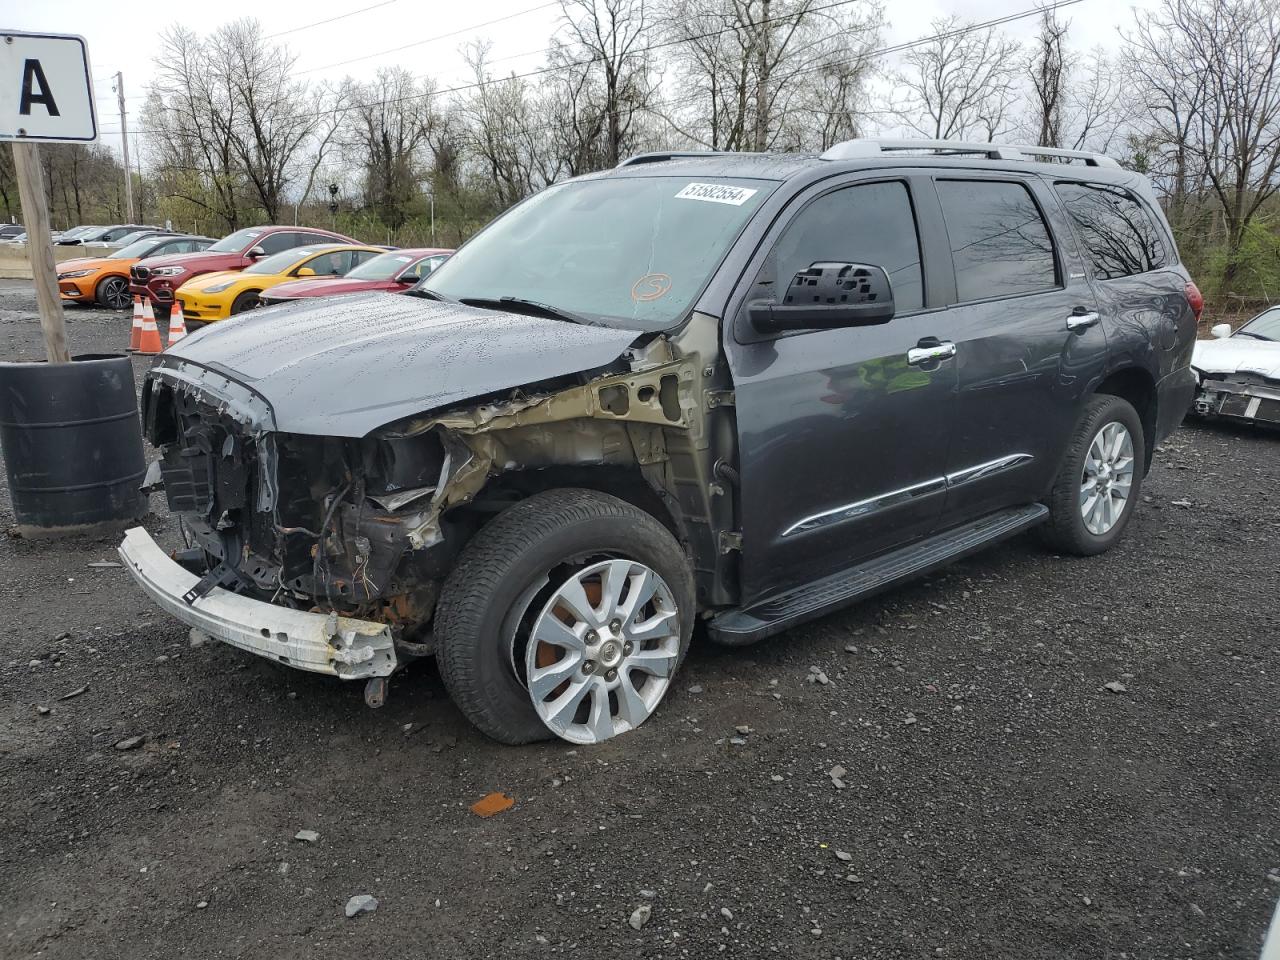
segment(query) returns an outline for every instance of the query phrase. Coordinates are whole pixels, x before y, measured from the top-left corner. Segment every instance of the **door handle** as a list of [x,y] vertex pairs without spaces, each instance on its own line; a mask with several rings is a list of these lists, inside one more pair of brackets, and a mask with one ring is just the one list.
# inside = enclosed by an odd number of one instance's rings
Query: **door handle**
[[1069,331],[1074,331],[1083,330],[1092,327],[1100,322],[1100,315],[1094,311],[1079,313],[1074,313],[1067,318],[1066,322],[1066,326]]
[[954,342],[942,341],[909,349],[906,356],[907,364],[912,365],[920,365],[935,361],[940,361],[956,356],[957,348]]

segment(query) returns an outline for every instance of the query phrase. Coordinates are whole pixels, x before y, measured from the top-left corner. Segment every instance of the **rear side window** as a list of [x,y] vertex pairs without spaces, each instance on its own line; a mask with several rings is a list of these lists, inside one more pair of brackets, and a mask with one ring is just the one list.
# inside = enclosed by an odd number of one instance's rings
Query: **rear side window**
[[1086,254],[1098,279],[1113,279],[1158,269],[1166,264],[1167,257],[1160,231],[1147,209],[1135,197],[1121,189],[1077,182],[1059,182],[1055,186],[1077,229]]
[[945,219],[955,269],[958,300],[963,302],[1042,292],[1058,286],[1056,263],[1051,237],[1042,215],[1027,188],[1018,182],[939,180],[937,187]]
[[761,273],[773,272],[780,297],[796,274],[817,262],[834,261],[861,263],[880,266],[889,275],[897,313],[921,309],[922,303],[922,278],[919,239],[908,190],[901,181],[854,185],[833,191],[810,202],[788,226],[775,245],[770,260]]
[[287,231],[281,231],[269,235],[259,240],[258,245],[262,247],[267,256],[305,244],[309,238],[304,239],[305,235]]

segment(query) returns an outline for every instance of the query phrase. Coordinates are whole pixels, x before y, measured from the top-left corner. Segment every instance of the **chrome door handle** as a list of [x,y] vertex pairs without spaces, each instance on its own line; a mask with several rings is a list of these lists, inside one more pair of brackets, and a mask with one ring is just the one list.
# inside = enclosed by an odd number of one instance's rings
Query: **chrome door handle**
[[1067,330],[1072,331],[1081,330],[1089,328],[1100,322],[1100,315],[1096,312],[1087,312],[1080,314],[1075,314],[1068,316],[1066,322]]
[[949,341],[945,341],[934,345],[912,348],[908,350],[906,357],[908,365],[919,365],[934,361],[939,361],[955,357],[957,350],[955,343]]

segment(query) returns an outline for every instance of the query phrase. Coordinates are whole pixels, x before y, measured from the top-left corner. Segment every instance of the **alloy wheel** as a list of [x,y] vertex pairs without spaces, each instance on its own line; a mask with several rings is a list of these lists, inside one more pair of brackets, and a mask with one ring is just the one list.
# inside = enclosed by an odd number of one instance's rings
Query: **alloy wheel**
[[1093,438],[1085,457],[1080,493],[1080,510],[1086,529],[1096,536],[1103,536],[1115,527],[1122,517],[1129,501],[1134,471],[1134,449],[1132,435],[1122,423],[1113,421],[1104,425]]
[[525,652],[525,683],[539,718],[555,735],[575,743],[596,743],[635,728],[652,714],[667,691],[679,659],[681,631],[680,614],[668,584],[645,564],[626,559],[612,559],[587,565],[557,586],[532,624]]
[[102,283],[101,292],[102,298],[108,307],[118,310],[124,309],[132,304],[127,281],[119,277],[111,277]]

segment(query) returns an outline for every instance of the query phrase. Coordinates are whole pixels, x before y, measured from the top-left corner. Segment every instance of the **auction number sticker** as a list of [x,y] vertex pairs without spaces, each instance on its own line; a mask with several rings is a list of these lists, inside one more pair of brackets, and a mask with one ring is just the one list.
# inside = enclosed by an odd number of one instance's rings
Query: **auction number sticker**
[[677,199],[689,199],[740,206],[759,191],[753,189],[723,184],[705,183],[689,183],[675,195]]

